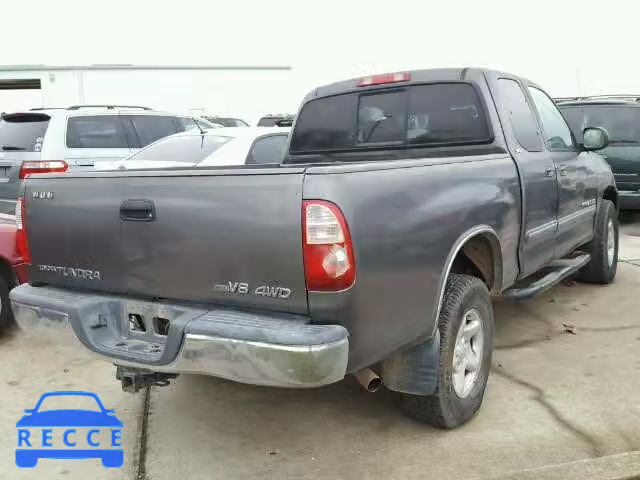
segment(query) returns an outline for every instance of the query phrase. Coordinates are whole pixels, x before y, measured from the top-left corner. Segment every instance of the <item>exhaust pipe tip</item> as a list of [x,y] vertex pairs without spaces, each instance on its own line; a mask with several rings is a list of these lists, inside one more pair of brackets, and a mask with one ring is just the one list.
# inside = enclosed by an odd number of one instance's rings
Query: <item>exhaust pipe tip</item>
[[372,393],[377,392],[382,387],[383,383],[381,378],[374,372],[370,368],[366,368],[354,373],[355,377],[360,384],[367,392]]
[[383,387],[382,379],[378,377],[376,378],[371,380],[367,386],[366,388],[369,393],[374,393],[381,389],[382,385]]

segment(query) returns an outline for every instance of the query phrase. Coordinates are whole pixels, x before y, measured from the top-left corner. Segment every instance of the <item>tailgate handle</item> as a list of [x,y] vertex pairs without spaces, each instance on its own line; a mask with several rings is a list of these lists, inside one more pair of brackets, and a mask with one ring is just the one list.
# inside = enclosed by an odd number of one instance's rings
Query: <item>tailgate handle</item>
[[149,200],[142,200],[130,199],[122,202],[120,209],[120,218],[124,221],[152,221],[156,218],[155,206],[154,202]]

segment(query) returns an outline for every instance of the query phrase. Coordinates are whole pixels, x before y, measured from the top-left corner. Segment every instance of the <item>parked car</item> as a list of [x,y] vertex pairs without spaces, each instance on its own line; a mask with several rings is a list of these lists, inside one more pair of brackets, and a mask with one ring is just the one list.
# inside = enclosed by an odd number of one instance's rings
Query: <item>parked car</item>
[[223,127],[249,127],[249,124],[243,120],[236,118],[227,117],[211,116],[204,116],[205,119],[214,124],[219,125]]
[[262,127],[270,127],[275,126],[290,127],[292,124],[294,119],[294,115],[288,114],[269,114],[259,119],[257,126]]
[[112,160],[124,158],[141,148],[162,137],[195,128],[213,128],[212,124],[202,119],[151,110],[145,107],[80,105],[67,108],[41,109],[5,114],[0,121],[0,201],[0,213],[12,213],[22,181],[28,174],[92,169],[95,160]]
[[411,71],[349,80],[317,88],[304,99],[292,132],[285,160],[280,166],[160,171],[85,172],[30,177],[25,184],[23,222],[32,262],[32,285],[23,285],[10,292],[15,318],[22,328],[57,340],[60,331],[72,331],[85,347],[118,366],[117,377],[128,392],[166,381],[180,373],[212,375],[245,383],[294,388],[318,387],[336,382],[353,373],[369,391],[383,384],[402,395],[402,407],[409,415],[442,428],[453,428],[471,419],[481,405],[491,366],[494,328],[491,295],[525,300],[573,274],[593,283],[611,283],[616,275],[618,246],[617,193],[609,165],[594,151],[607,146],[604,130],[587,128],[579,145],[553,101],[538,85],[516,76],[489,70],[464,68]]
[[616,180],[620,201],[620,209],[640,209],[640,96],[612,95],[561,99],[557,99],[558,106],[568,122],[578,142],[583,142],[582,133],[586,127],[603,127],[609,135],[609,146],[600,152],[610,165]]
[[194,166],[215,166],[253,164],[281,163],[285,155],[289,129],[283,128],[232,127],[228,128],[223,127],[201,132],[192,130],[187,132],[175,134],[157,141],[125,159],[116,161],[97,161],[93,167],[98,170],[185,167]]
[[0,331],[13,323],[13,316],[9,300],[9,291],[17,285],[27,282],[28,279],[27,266],[23,260],[21,255],[17,248],[17,240],[16,236],[17,228],[15,220],[8,218],[0,218]]

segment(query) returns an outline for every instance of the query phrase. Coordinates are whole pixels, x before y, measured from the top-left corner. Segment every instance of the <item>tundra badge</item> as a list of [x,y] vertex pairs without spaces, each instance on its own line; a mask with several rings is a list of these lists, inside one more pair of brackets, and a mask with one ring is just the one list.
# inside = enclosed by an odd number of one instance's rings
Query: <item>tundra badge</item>
[[81,279],[92,280],[101,280],[101,275],[100,271],[81,268],[67,267],[63,266],[43,265],[38,265],[37,267],[39,271],[51,272],[60,275],[67,277],[72,277]]

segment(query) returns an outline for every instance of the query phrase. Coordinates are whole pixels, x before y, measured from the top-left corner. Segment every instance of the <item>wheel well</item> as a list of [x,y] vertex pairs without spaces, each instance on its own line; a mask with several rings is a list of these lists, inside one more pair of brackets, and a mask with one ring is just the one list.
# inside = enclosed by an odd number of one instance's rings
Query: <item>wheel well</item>
[[499,291],[502,277],[502,263],[500,247],[497,239],[492,235],[478,234],[467,241],[458,252],[452,264],[451,272],[470,275],[478,277],[486,284],[490,292]]
[[605,190],[603,194],[603,199],[612,201],[616,208],[618,207],[618,197],[616,189],[612,186],[608,186]]

